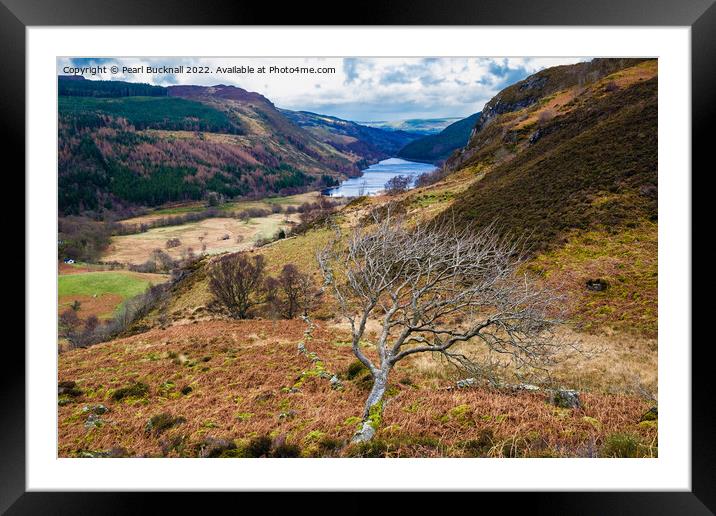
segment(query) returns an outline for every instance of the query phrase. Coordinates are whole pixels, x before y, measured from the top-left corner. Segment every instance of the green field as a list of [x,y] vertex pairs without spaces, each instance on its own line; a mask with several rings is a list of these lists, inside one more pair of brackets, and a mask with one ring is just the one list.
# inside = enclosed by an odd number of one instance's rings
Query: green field
[[163,282],[163,275],[110,271],[101,271],[76,274],[60,275],[58,279],[58,296],[61,298],[69,296],[90,296],[108,294],[118,295],[125,299],[142,293],[149,285]]

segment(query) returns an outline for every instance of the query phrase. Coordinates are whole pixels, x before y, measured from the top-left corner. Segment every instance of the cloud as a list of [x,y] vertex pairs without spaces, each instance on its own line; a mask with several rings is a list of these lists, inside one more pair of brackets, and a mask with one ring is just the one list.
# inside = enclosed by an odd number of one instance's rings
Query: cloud
[[[188,84],[208,85],[229,84],[261,93],[281,108],[312,111],[359,121],[421,118],[465,117],[482,109],[483,105],[503,88],[543,68],[586,60],[582,58],[361,58],[146,58],[58,58],[58,75],[67,66],[120,66],[119,73],[102,73],[87,77],[92,79],[123,80],[161,85]],[[327,67],[335,69],[334,73],[316,74],[305,73],[291,74],[269,72],[270,67]],[[267,73],[215,73],[217,67],[266,67]],[[185,73],[150,73],[145,67],[175,66],[185,65]],[[211,73],[186,73],[188,66],[208,66]],[[143,67],[145,72],[134,73],[121,67]]]

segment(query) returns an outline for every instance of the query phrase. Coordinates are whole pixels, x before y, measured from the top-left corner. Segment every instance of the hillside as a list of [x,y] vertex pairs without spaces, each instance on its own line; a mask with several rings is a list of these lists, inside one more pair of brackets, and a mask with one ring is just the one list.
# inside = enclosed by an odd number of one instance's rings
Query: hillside
[[425,136],[408,144],[398,152],[398,157],[409,160],[435,162],[445,160],[454,150],[464,147],[467,143],[473,129],[481,114],[482,113],[478,112],[464,119],[450,125],[437,134]]
[[387,130],[361,125],[357,123],[330,116],[303,111],[282,110],[280,112],[297,125],[309,132],[317,139],[334,147],[341,152],[357,154],[373,161],[395,156],[405,145],[419,138],[420,134],[397,130]]
[[170,202],[202,199],[211,191],[227,196],[263,196],[270,193],[289,194],[333,185],[341,178],[357,174],[366,164],[387,156],[410,138],[406,135],[389,133],[376,129],[357,130],[344,145],[322,135],[316,135],[289,120],[266,97],[231,86],[173,86],[167,88],[114,81],[89,81],[59,77],[59,210],[61,215],[110,212],[119,212],[130,206],[155,206]]
[[[435,216],[447,216],[480,226],[497,220],[504,233],[526,236],[533,257],[529,268],[569,293],[573,319],[584,329],[595,332],[610,328],[653,337],[657,335],[657,64],[655,60],[595,60],[590,63],[548,69],[507,88],[487,104],[466,147],[454,153],[431,186],[411,192],[403,202],[425,212],[426,204]],[[603,291],[588,290],[587,281],[601,279],[607,285]]]

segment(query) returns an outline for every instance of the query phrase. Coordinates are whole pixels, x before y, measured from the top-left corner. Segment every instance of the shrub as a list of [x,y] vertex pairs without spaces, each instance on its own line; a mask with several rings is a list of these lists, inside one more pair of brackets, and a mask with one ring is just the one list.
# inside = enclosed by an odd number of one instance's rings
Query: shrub
[[491,429],[482,429],[476,439],[472,439],[464,442],[463,446],[465,455],[471,457],[477,457],[486,456],[492,447],[494,442],[494,436]]
[[293,444],[281,443],[274,447],[271,452],[270,456],[274,458],[293,458],[300,457],[301,453],[300,446]]
[[153,434],[157,436],[169,429],[187,421],[184,417],[174,417],[168,413],[161,413],[150,418],[145,425],[145,433],[149,434]]
[[347,379],[351,380],[357,377],[363,373],[368,372],[368,368],[359,360],[355,360],[349,365],[347,369],[345,374]]
[[166,248],[169,249],[173,248],[178,247],[181,245],[181,241],[177,238],[171,238],[166,241]]
[[272,439],[268,436],[264,435],[265,436],[258,436],[251,439],[244,450],[245,456],[255,458],[268,456],[271,450]]
[[607,436],[604,440],[599,453],[600,457],[625,458],[633,458],[643,456],[639,439],[634,435],[623,433],[615,433]]
[[348,457],[359,458],[378,458],[385,457],[389,449],[389,446],[387,442],[375,438],[370,441],[353,444],[347,449],[346,454]]
[[112,399],[116,401],[121,400],[125,398],[132,397],[138,398],[146,396],[149,392],[149,388],[147,384],[141,382],[137,382],[118,389],[112,394]]

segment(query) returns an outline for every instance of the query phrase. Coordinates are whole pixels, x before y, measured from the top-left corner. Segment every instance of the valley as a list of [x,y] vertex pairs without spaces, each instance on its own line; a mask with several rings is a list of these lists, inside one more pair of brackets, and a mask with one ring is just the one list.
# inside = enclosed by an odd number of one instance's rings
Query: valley
[[[543,69],[503,88],[474,115],[461,120],[366,125],[316,113],[276,108],[267,97],[232,86],[172,86],[162,89],[138,88],[139,97],[60,97],[60,202],[58,454],[70,457],[658,457],[658,361],[657,61],[652,59],[597,59]],[[485,318],[487,328],[500,313],[515,313],[493,332],[463,339],[443,354],[440,345],[470,328],[471,318]],[[460,297],[483,262],[499,254],[502,245],[508,249],[495,274],[470,296]],[[379,367],[403,351],[423,347],[429,352],[412,352],[393,364],[378,402],[371,405]],[[119,86],[69,81],[66,92],[113,90]],[[422,299],[422,290],[458,268],[465,272]],[[408,187],[385,192],[386,182],[399,173],[417,180]],[[529,307],[527,321],[540,318],[540,324],[510,327],[534,298],[544,311]],[[225,290],[227,276],[247,287],[245,296]],[[413,327],[412,340],[391,350],[402,329]],[[493,253],[479,254],[469,238],[485,233],[484,246]],[[364,306],[370,307],[361,325],[346,319]],[[429,316],[456,294],[456,309]],[[411,247],[413,240],[435,245],[433,254]],[[427,264],[442,272],[410,276]],[[328,250],[333,250],[335,270],[328,267]],[[549,304],[537,294],[555,292]],[[509,276],[505,265],[519,255]]]

